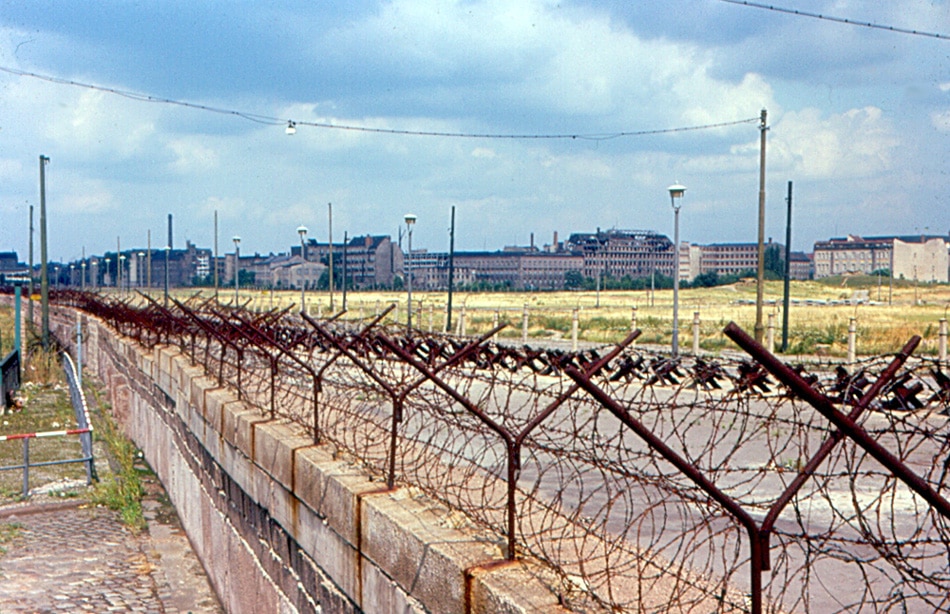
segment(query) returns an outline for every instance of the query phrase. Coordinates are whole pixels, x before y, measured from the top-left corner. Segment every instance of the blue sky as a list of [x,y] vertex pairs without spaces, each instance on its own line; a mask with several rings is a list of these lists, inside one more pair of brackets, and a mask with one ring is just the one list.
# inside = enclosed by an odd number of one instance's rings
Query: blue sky
[[[752,242],[757,232],[759,134],[756,122],[706,130],[601,139],[489,139],[378,134],[306,126],[306,122],[414,131],[477,134],[614,134],[734,122],[769,112],[767,156],[767,235],[784,241],[787,181],[794,181],[793,249],[809,251],[815,240],[848,234],[950,233],[950,41],[832,22],[714,0],[575,2],[532,1],[254,2],[46,2],[0,0],[0,68],[301,123],[296,136],[285,135],[283,126],[175,105],[143,102],[95,90],[0,71],[0,250],[28,251],[28,207],[39,203],[38,157],[48,155],[47,184],[51,259],[70,259],[121,246],[142,248],[151,229],[153,248],[164,245],[167,213],[175,216],[175,242],[212,246],[214,211],[218,211],[220,251],[233,249],[229,237],[241,235],[243,252],[284,251],[297,242],[296,228],[303,223],[322,241],[327,237],[327,203],[333,202],[333,238],[366,233],[395,235],[405,212],[417,214],[413,246],[447,251],[450,208],[457,207],[457,249],[498,249],[505,245],[550,242],[553,235],[599,228],[648,229],[672,235],[673,218],[666,187],[677,181],[688,187],[681,214],[681,238],[694,242]],[[769,5],[950,36],[950,1],[775,0]]]

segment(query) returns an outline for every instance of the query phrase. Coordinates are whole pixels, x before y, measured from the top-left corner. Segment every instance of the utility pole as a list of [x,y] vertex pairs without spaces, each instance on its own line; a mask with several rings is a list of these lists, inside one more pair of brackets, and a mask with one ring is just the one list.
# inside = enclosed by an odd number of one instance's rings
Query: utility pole
[[454,280],[454,245],[455,223],[455,206],[453,205],[451,209],[451,220],[449,232],[450,241],[449,252],[449,267],[448,284],[447,307],[447,311],[446,332],[451,332],[452,312],[453,284]]
[[792,210],[792,188],[793,184],[791,180],[788,183],[787,206],[786,244],[785,253],[784,282],[783,313],[783,324],[781,352],[785,353],[788,349],[789,308],[790,304],[790,268]]
[[348,271],[347,260],[348,236],[348,232],[344,230],[343,247],[343,259],[342,264],[343,264],[342,287],[342,308],[345,312],[347,308],[347,275]]
[[45,177],[45,167],[49,160],[49,158],[41,154],[39,158],[40,168],[40,215],[41,267],[41,299],[42,321],[42,343],[44,350],[48,350],[49,346],[49,288],[46,210]]
[[767,116],[767,111],[763,108],[760,119],[760,159],[758,217],[757,282],[756,297],[756,318],[754,332],[755,341],[762,344],[764,337],[763,309],[764,297],[764,280],[765,224],[765,175]]

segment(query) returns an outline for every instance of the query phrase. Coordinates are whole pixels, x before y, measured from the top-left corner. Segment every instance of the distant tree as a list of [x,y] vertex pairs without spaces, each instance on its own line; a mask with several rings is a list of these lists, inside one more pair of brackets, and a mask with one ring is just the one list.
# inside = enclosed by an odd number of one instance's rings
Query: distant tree
[[565,281],[564,286],[566,289],[573,290],[581,288],[584,283],[584,276],[580,271],[574,270],[565,272]]
[[772,244],[766,247],[764,254],[764,266],[766,274],[772,279],[784,279],[785,271],[785,260],[783,256],[783,251],[778,245]]

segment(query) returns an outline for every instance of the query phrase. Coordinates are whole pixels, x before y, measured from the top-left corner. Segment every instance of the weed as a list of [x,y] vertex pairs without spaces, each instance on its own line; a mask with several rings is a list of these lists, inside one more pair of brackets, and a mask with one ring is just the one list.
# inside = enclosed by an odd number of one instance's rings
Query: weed
[[[93,491],[92,501],[118,512],[123,522],[135,531],[145,529],[145,523],[141,503],[144,492],[136,462],[140,455],[138,449],[119,430],[117,425],[107,411],[95,411],[92,416],[96,437],[107,445],[113,465],[113,474],[100,482]],[[99,402],[99,392],[94,391],[98,406],[103,407]]]
[[7,545],[11,543],[18,538],[22,531],[22,525],[13,521],[12,523],[0,523],[0,555],[5,554],[7,550]]

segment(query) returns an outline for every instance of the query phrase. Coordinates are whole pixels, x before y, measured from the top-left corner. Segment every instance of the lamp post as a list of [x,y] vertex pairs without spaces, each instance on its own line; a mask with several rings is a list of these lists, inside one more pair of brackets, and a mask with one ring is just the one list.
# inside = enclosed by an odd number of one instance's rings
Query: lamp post
[[670,185],[668,189],[670,194],[672,207],[674,212],[674,266],[673,270],[674,292],[673,321],[672,344],[672,354],[674,358],[678,356],[679,350],[679,322],[678,315],[680,250],[679,233],[679,216],[680,206],[679,201],[683,196],[686,190],[685,186],[678,184]]
[[126,257],[124,254],[119,254],[118,258],[117,273],[117,284],[119,293],[121,294],[123,288],[123,284],[122,271]]
[[140,287],[144,286],[144,281],[142,277],[143,260],[145,256],[145,253],[141,251],[137,253],[136,272],[138,286]]
[[87,264],[85,259],[80,262],[81,272],[81,289],[85,292],[86,284],[86,270]]
[[235,246],[234,280],[235,284],[235,307],[237,307],[239,298],[239,248],[241,240],[240,236],[235,235],[232,240]]
[[167,244],[164,248],[165,255],[164,272],[164,304],[166,308],[168,307],[169,291],[169,259],[171,247]]
[[412,229],[417,219],[416,215],[409,213],[404,216],[408,234],[407,271],[407,295],[408,299],[407,312],[407,328],[411,333],[412,327]]
[[306,314],[305,291],[306,283],[305,279],[306,263],[307,262],[305,241],[308,230],[305,226],[302,225],[297,228],[301,243],[301,256],[304,264],[301,267],[300,283],[301,285],[301,312]]
[[111,277],[110,270],[110,257],[104,258],[105,266],[105,270],[103,274],[103,286],[108,288],[109,282],[109,277]]

